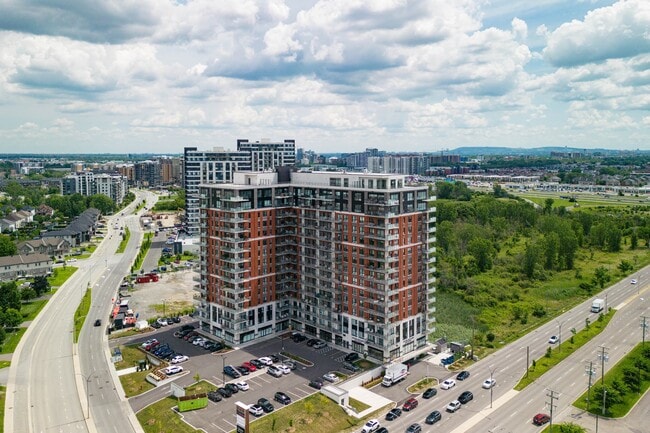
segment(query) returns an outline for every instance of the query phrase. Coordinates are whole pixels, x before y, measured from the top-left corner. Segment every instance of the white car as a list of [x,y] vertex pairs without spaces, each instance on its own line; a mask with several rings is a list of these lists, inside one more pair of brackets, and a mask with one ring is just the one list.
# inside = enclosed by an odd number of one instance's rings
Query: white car
[[441,389],[443,389],[447,390],[452,388],[455,387],[456,383],[454,379],[447,379],[440,385]]
[[203,346],[205,344],[206,340],[202,338],[198,338],[194,340],[193,340],[192,344],[196,346],[196,345],[201,346]]
[[75,262],[78,260],[75,258],[70,258],[66,261],[71,262]]
[[496,383],[496,380],[494,379],[488,378],[483,382],[482,387],[485,389],[489,389],[493,387]]
[[264,414],[264,412],[261,406],[257,405],[251,405],[248,410],[249,410],[250,413],[255,416],[260,416]]
[[245,391],[249,390],[249,385],[244,381],[239,381],[241,382],[236,382],[235,384],[241,391]]
[[289,374],[291,371],[291,369],[287,366],[283,364],[278,364],[280,365],[276,365],[276,369],[277,368],[284,374]]
[[361,431],[363,433],[368,433],[375,432],[380,426],[379,421],[376,419],[370,419],[364,426]]
[[457,411],[461,406],[461,405],[460,401],[456,400],[454,400],[448,404],[446,408],[447,411],[452,413]]
[[328,381],[333,383],[338,381],[339,380],[337,376],[335,374],[331,373],[327,373],[323,375],[323,378]]
[[173,366],[166,367],[164,370],[165,374],[170,375],[176,374],[181,372],[183,371],[183,367],[177,365],[173,365]]
[[157,318],[157,323],[162,326],[167,326],[167,322],[166,319],[160,318],[158,320]]
[[551,344],[556,344],[559,340],[560,339],[556,336],[554,335],[550,337],[548,343]]
[[178,355],[174,357],[173,357],[170,362],[173,364],[176,364],[184,362],[188,360],[189,358],[188,356],[184,355]]
[[631,282],[631,284],[637,284],[637,280],[636,279],[632,279]]
[[265,365],[269,366],[273,364],[273,360],[271,358],[267,357],[262,357],[258,359],[258,361]]

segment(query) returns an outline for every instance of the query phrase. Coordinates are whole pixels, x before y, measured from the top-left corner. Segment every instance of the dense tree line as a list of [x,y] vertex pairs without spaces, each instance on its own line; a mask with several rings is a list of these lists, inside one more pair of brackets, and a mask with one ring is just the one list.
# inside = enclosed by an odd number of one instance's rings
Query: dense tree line
[[45,200],[45,203],[68,218],[72,218],[79,215],[89,208],[98,208],[104,215],[113,213],[116,208],[114,201],[108,197],[102,194],[97,194],[90,196],[85,196],[77,193],[70,195],[52,195]]

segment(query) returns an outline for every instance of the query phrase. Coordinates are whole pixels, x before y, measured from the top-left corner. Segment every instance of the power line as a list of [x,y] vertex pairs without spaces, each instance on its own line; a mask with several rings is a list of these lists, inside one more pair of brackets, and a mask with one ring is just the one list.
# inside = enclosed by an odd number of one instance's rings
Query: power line
[[549,407],[550,415],[550,420],[549,431],[553,432],[553,413],[555,406],[554,401],[559,398],[559,394],[553,390],[547,389],[547,391],[548,391],[546,395],[550,400],[550,402],[546,402],[547,406]]

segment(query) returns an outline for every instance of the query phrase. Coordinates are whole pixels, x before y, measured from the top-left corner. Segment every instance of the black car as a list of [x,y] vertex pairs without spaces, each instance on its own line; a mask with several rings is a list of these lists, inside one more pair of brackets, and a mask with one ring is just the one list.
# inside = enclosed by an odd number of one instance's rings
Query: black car
[[258,360],[257,359],[253,359],[249,361],[249,362],[258,369],[265,367],[265,365]]
[[250,372],[248,368],[244,366],[237,366],[235,367],[240,374],[244,376],[245,375],[249,375]]
[[154,321],[150,326],[156,329],[157,329],[161,328],[162,324],[161,326],[157,321]]
[[273,399],[283,404],[287,405],[291,403],[291,398],[286,394],[282,392],[276,392]]
[[385,427],[381,427],[374,433],[389,433],[389,430]]
[[227,383],[224,387],[225,388],[233,394],[235,394],[239,392],[239,389],[235,384],[231,383]]
[[406,429],[406,433],[420,433],[421,431],[421,427],[419,424],[415,423],[413,423]]
[[428,388],[423,394],[423,398],[428,399],[436,395],[437,394],[437,390],[434,388]]
[[311,339],[309,339],[306,344],[311,347],[312,346],[318,342],[320,340],[313,338]]
[[298,333],[293,333],[291,337],[294,342],[298,343],[306,340],[308,338],[302,334]]
[[459,400],[461,404],[465,404],[472,400],[473,398],[473,394],[469,391],[464,391],[458,398],[458,402]]
[[218,402],[222,400],[222,396],[215,390],[216,391],[212,391],[208,392],[207,397],[208,395],[208,399],[214,402]]
[[402,414],[402,410],[399,408],[393,408],[386,414],[385,419],[389,421],[391,421],[397,419]]
[[281,361],[281,360],[277,355],[273,354],[272,354],[268,356],[270,357],[274,364],[275,363],[280,363]]
[[157,356],[160,356],[160,354],[166,351],[170,350],[168,344],[165,344],[160,346],[154,350],[153,354]]
[[434,411],[430,413],[425,420],[426,423],[429,424],[433,424],[441,420],[441,413],[438,411]]
[[225,388],[219,388],[217,391],[222,397],[227,398],[231,397],[232,396],[232,392],[229,389]]
[[360,357],[358,353],[354,352],[347,354],[344,359],[348,362],[352,362],[357,361]]
[[182,327],[181,325],[181,330],[183,331],[187,330],[189,331],[193,331],[195,329],[193,325],[183,325]]
[[96,327],[101,326],[101,319],[96,319],[94,323],[95,328]]
[[172,318],[173,323],[180,323],[181,321],[180,316],[176,316]]
[[323,385],[323,381],[319,378],[315,378],[317,379],[314,379],[309,382],[309,386],[310,386],[316,389],[321,389]]
[[461,381],[467,379],[470,375],[471,374],[467,371],[461,371],[456,377],[456,379]]
[[273,411],[274,407],[270,401],[265,398],[261,398],[257,400],[257,405],[261,406],[265,413],[269,413]]
[[237,379],[241,377],[241,374],[231,366],[225,366],[224,370],[223,368],[223,373],[228,376],[234,379]]

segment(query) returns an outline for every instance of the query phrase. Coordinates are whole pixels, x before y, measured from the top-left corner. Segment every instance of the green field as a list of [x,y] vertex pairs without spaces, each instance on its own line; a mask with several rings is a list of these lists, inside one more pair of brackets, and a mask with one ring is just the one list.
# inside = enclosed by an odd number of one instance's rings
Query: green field
[[44,307],[47,303],[49,299],[36,299],[21,303],[21,312],[24,321],[31,321],[35,319],[38,314]]
[[48,277],[50,284],[53,288],[59,287],[65,283],[70,276],[76,272],[78,268],[71,266],[66,266],[59,268],[54,268],[52,276]]
[[0,353],[6,354],[7,353],[13,353],[25,332],[26,332],[27,328],[17,328],[16,330],[8,333],[4,342],[1,349]]

